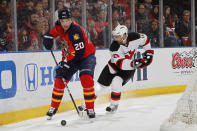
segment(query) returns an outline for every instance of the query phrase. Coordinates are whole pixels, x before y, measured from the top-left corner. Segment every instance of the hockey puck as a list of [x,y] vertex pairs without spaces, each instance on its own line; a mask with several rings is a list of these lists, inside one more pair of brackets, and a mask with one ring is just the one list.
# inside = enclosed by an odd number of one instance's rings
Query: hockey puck
[[67,120],[62,120],[61,123],[62,126],[65,126],[67,122],[65,121]]

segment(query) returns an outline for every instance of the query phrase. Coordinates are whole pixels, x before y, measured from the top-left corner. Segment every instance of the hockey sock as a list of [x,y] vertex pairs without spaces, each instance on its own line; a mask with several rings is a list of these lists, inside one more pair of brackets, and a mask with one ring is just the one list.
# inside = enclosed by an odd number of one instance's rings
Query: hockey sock
[[113,92],[112,90],[111,95],[111,104],[116,105],[118,104],[121,96],[121,92]]
[[62,98],[64,94],[64,90],[65,86],[62,79],[58,78],[56,78],[53,90],[51,103],[51,107],[58,108],[61,102]]
[[94,81],[91,75],[87,74],[84,74],[80,76],[81,83],[83,87],[84,98],[87,110],[88,109],[94,109],[95,92],[94,89]]

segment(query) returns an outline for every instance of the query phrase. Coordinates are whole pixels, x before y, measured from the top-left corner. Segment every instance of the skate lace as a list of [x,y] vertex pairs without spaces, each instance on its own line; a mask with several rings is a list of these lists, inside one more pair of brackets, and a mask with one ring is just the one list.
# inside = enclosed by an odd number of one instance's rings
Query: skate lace
[[94,114],[94,110],[92,109],[88,109],[88,114]]

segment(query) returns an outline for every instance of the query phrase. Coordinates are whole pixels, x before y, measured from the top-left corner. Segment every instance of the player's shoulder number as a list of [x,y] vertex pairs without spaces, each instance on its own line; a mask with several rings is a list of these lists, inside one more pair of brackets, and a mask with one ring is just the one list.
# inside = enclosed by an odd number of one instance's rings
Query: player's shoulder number
[[74,43],[75,49],[75,50],[79,50],[84,48],[85,46],[84,47],[84,42],[80,42],[75,44]]

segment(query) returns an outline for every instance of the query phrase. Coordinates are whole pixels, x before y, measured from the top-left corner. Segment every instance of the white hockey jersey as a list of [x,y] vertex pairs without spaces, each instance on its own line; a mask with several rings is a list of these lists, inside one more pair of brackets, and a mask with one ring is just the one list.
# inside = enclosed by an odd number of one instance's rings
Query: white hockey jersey
[[150,40],[149,39],[147,35],[139,33],[133,32],[132,32],[128,34],[127,41],[127,46],[123,45],[121,45],[115,41],[113,41],[110,47],[110,51],[111,57],[110,61],[108,63],[110,70],[111,73],[116,73],[118,69],[123,70],[133,70],[135,69],[132,64],[132,62],[136,56],[137,55],[135,55],[139,47],[143,47],[143,49],[147,50],[151,50]]

